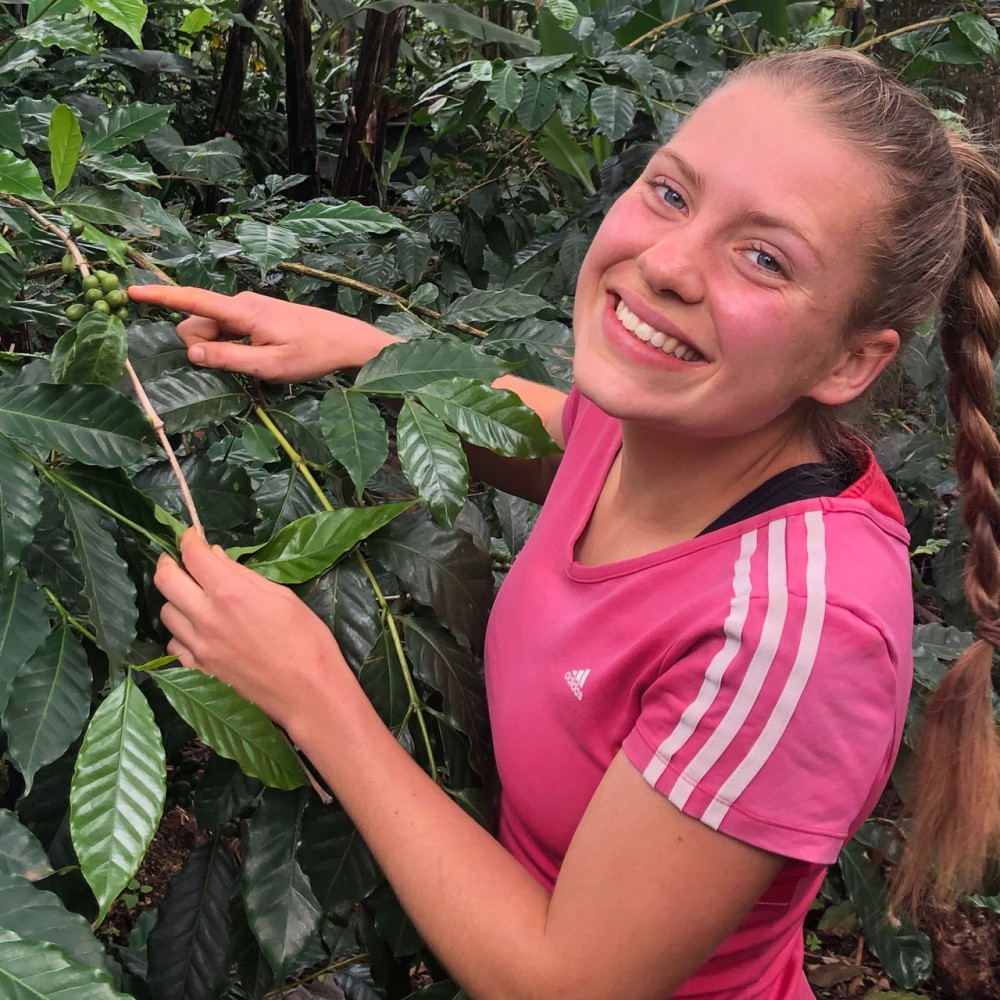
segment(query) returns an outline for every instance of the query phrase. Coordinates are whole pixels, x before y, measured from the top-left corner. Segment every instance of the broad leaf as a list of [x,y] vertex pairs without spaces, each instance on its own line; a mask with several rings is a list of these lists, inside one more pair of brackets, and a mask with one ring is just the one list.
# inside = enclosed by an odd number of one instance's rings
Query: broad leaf
[[351,560],[342,563],[320,577],[303,597],[304,601],[330,628],[348,663],[355,672],[359,671],[380,633],[378,607],[370,582],[361,568]]
[[481,649],[493,586],[489,554],[481,549],[466,532],[459,528],[441,529],[419,511],[388,526],[368,543],[372,554],[400,578],[417,601],[433,608],[441,621],[475,650]]
[[401,233],[397,239],[396,258],[396,264],[404,281],[413,288],[417,286],[434,256],[434,251],[429,237],[423,231],[414,233]]
[[490,382],[512,369],[502,360],[455,341],[434,339],[392,344],[385,348],[359,371],[355,383],[356,387],[377,394],[395,394],[419,388],[440,380],[460,376]]
[[185,369],[159,375],[145,386],[150,401],[170,433],[181,433],[205,427],[213,427],[245,410],[249,401],[234,377],[203,370]]
[[105,950],[93,934],[87,921],[80,915],[69,911],[59,897],[52,892],[37,888],[20,876],[4,872],[0,877],[0,929],[13,932],[26,941],[50,942],[61,948],[72,961],[100,968],[104,966]]
[[63,950],[51,943],[27,941],[10,931],[0,931],[0,994],[7,1000],[130,1000],[126,995],[118,992],[109,973],[102,969],[82,966],[71,961]]
[[512,556],[516,556],[523,547],[537,518],[540,508],[539,504],[499,491],[493,491],[493,508],[497,516],[505,544]]
[[85,148],[88,153],[110,153],[146,137],[166,123],[174,106],[135,102],[117,107],[98,118],[86,137]]
[[8,149],[0,149],[0,194],[8,194],[34,201],[48,202],[52,200],[45,193],[38,170],[30,160],[20,158]]
[[270,965],[280,979],[316,932],[323,913],[296,858],[305,800],[302,794],[266,790],[251,821],[244,849],[244,864],[242,876],[242,894],[251,929]]
[[69,184],[77,165],[82,144],[82,133],[75,114],[68,105],[60,104],[52,111],[49,132],[49,145],[54,188],[57,195]]
[[316,201],[311,201],[305,205],[292,211],[280,221],[280,226],[303,238],[333,237],[352,234],[358,235],[384,233],[407,228],[398,218],[373,206],[363,205],[355,201],[333,204]]
[[208,760],[196,786],[194,797],[194,808],[197,821],[202,829],[213,830],[249,809],[256,801],[263,787],[261,782],[244,774],[236,762],[213,753]]
[[121,188],[84,187],[75,185],[63,192],[59,199],[60,206],[79,219],[94,226],[120,226],[134,235],[151,236],[158,232],[143,218],[143,204],[138,195]]
[[[32,465],[6,438],[0,437],[0,508],[3,512],[0,522],[0,575],[5,575],[13,571],[20,563],[22,554],[27,544],[32,540],[41,515],[41,494],[39,482]],[[0,691],[3,686],[4,671],[0,657]],[[0,698],[0,711],[2,711],[2,698]]]
[[423,405],[442,421],[456,430],[468,442],[509,457],[532,458],[559,452],[559,448],[545,430],[536,412],[525,406],[515,394],[507,390],[491,388],[480,382],[457,378],[434,383],[416,390],[415,395]]
[[609,84],[602,84],[595,88],[591,96],[591,108],[597,119],[599,130],[613,142],[622,138],[631,126],[635,117],[636,109],[635,100],[631,94],[620,88]]
[[45,449],[55,450],[86,463],[106,467],[115,467],[137,461],[147,453],[147,444],[152,434],[151,425],[131,401],[104,386],[90,386],[37,384],[17,387],[0,394],[0,433],[21,442]]
[[403,403],[397,426],[397,447],[402,470],[439,524],[449,527],[464,505],[469,479],[468,463],[459,438],[447,429],[440,420],[418,403],[408,399]]
[[[441,315],[445,322],[480,324],[536,317],[539,313],[553,308],[550,303],[538,296],[514,290],[476,290],[456,299]],[[475,373],[458,370],[451,373],[483,378]]]
[[378,408],[361,394],[336,387],[327,392],[322,399],[319,412],[320,424],[324,438],[331,451],[350,476],[359,498],[368,480],[384,463],[388,455],[388,435],[384,421]]
[[291,229],[276,225],[268,225],[252,220],[241,222],[236,231],[236,237],[248,257],[258,265],[262,280],[277,263],[295,256],[300,246],[299,238]]
[[99,922],[136,871],[149,846],[162,813],[166,782],[165,754],[154,716],[143,694],[130,675],[105,700],[91,719],[76,764],[70,795],[70,830],[82,871],[98,900]]
[[515,111],[523,96],[524,86],[514,66],[506,65],[500,72],[495,74],[487,85],[487,96],[500,108],[507,111]]
[[175,324],[163,321],[157,322],[142,320],[130,324],[127,328],[129,358],[142,383],[148,382],[167,371],[189,368],[186,348],[177,336]]
[[187,1000],[216,1000],[226,982],[231,948],[230,931],[230,900],[238,879],[238,867],[223,843],[217,839],[200,846],[188,857],[182,869],[171,880],[159,909],[157,923],[150,935],[148,946],[149,969],[148,982],[154,996]]
[[3,714],[3,726],[8,738],[8,754],[24,777],[26,792],[30,791],[34,777],[39,768],[59,758],[81,732],[90,710],[92,675],[84,650],[69,627],[64,625],[48,636],[18,673],[9,687],[9,699]]
[[58,383],[95,383],[112,385],[122,377],[128,349],[125,327],[120,319],[97,312],[88,312],[79,323],[64,334],[53,347],[50,363],[53,378]]
[[113,155],[102,153],[98,153],[87,156],[86,166],[91,170],[115,181],[121,181],[156,187],[161,187],[153,168],[147,163],[140,161],[130,154]]
[[345,508],[308,515],[282,529],[264,546],[247,560],[247,564],[267,578],[283,584],[302,583],[315,577],[326,570],[357,544],[413,506],[411,500],[372,507]]
[[19,821],[14,813],[6,809],[0,809],[0,873],[15,875],[30,881],[36,881],[52,873],[52,868],[42,847],[33,833]]
[[386,726],[395,731],[401,726],[406,717],[410,701],[398,656],[388,630],[383,630],[358,674],[359,683]]
[[237,761],[247,775],[258,778],[268,786],[289,790],[299,787],[306,782],[300,765],[288,741],[259,708],[240,696],[234,689],[214,677],[187,668],[164,668],[153,672],[151,676],[181,717],[194,728],[201,740],[221,755]]
[[267,476],[254,492],[253,498],[259,509],[260,519],[255,528],[255,538],[264,541],[289,524],[317,510],[318,500],[311,487],[300,473],[293,469],[278,472]]
[[984,16],[973,12],[969,11],[952,15],[951,24],[955,25],[964,37],[978,49],[994,60],[1000,55],[1000,37],[994,24]]
[[516,111],[518,121],[527,131],[536,131],[555,111],[558,94],[558,84],[549,76],[541,76],[530,74],[523,79],[523,94]]
[[6,706],[10,685],[16,675],[50,633],[47,604],[42,592],[32,583],[24,572],[18,570],[11,576],[6,577],[0,586],[0,712]]
[[74,541],[74,554],[84,574],[84,594],[100,648],[107,654],[110,664],[115,668],[123,666],[135,638],[138,616],[135,586],[129,576],[127,565],[118,552],[114,535],[106,530],[98,510],[73,491],[56,486],[58,499]]
[[84,5],[109,22],[125,32],[138,48],[142,48],[141,30],[147,16],[147,6],[139,0],[81,0]]

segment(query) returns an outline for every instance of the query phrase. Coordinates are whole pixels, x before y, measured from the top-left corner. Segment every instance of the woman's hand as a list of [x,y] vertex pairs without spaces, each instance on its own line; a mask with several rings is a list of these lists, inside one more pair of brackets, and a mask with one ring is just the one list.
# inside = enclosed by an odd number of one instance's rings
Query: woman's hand
[[313,689],[332,685],[353,676],[328,628],[288,589],[270,581],[228,557],[219,547],[212,548],[191,528],[181,539],[182,566],[166,555],[159,560],[154,581],[166,599],[160,619],[173,636],[166,650],[179,658],[181,664],[215,676],[237,689],[286,729],[302,707],[311,703]]
[[[398,339],[364,322],[324,310],[250,292],[230,296],[197,288],[160,285],[132,285],[127,292],[136,301],[192,314],[177,325],[178,334],[188,348],[188,357],[194,364],[250,374],[265,380],[279,382],[310,381],[336,370],[358,368]],[[247,337],[249,344],[232,342]]]

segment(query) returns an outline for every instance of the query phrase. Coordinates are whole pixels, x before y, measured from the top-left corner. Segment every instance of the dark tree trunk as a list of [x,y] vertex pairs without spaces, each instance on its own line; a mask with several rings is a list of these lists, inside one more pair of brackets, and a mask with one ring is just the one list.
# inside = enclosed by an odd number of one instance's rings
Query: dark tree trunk
[[[246,77],[246,73],[254,33],[251,27],[233,23],[229,33],[220,87],[213,114],[211,129],[212,136],[235,136],[238,132],[239,114]],[[242,0],[238,13],[251,24],[255,23],[263,0]]]
[[319,173],[318,169],[315,101],[310,66],[312,51],[311,25],[306,14],[305,0],[284,0],[284,40],[286,84],[286,106],[288,129],[288,172],[303,174],[307,178],[289,191],[299,201],[319,196]]
[[369,10],[366,15],[359,55],[358,66],[351,92],[347,119],[341,144],[334,184],[334,195],[343,198],[355,198],[373,204],[382,202],[378,182],[385,145],[388,113],[388,103],[383,85],[396,63],[407,14],[405,7],[388,14]]

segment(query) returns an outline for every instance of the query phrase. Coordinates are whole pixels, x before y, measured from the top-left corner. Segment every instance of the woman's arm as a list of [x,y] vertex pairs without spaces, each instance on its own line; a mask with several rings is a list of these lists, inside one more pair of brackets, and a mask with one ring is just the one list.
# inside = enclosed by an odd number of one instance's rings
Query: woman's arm
[[[190,361],[200,366],[240,372],[273,382],[301,382],[319,378],[337,370],[356,370],[376,356],[384,347],[401,340],[361,320],[320,309],[250,292],[231,296],[196,288],[160,285],[130,286],[129,297],[138,302],[152,304],[192,314],[177,325],[178,334],[187,347]],[[468,448],[473,475],[504,490],[537,501],[544,499],[558,464],[558,456],[534,460],[506,459],[480,448]],[[561,417],[565,394],[555,389],[512,376],[504,376],[493,384],[514,391],[526,405],[535,410],[552,437],[563,446]],[[246,337],[250,343],[236,343]]]
[[691,975],[731,932],[778,872],[784,860],[732,839],[681,813],[647,783],[621,754],[611,765],[577,830],[551,896],[417,766],[374,712],[325,626],[286,589],[270,583],[188,532],[181,543],[185,570],[164,556],[155,581],[168,599],[162,619],[175,637],[169,648],[185,664],[221,676],[281,723],[321,772],[362,833],[417,927],[451,973],[476,1000],[609,1000],[663,1000]]

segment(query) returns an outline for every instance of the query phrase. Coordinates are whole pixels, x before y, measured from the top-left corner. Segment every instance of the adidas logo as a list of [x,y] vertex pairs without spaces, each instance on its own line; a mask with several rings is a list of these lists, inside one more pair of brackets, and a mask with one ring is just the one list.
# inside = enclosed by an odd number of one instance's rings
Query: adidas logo
[[582,670],[566,671],[564,677],[577,699],[582,701],[583,695],[583,687],[591,671],[590,669]]

